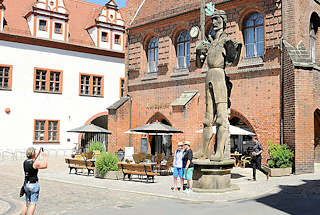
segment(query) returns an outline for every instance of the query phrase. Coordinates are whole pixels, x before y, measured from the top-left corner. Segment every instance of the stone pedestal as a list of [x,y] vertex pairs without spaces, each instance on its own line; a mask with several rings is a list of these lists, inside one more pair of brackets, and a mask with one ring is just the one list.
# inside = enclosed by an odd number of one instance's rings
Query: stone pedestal
[[220,192],[225,192],[235,190],[240,190],[237,186],[231,184],[231,171],[234,164],[234,160],[229,159],[221,161],[211,161],[209,159],[205,160],[193,160],[194,165],[193,180],[193,191],[198,192],[205,192],[209,193]]

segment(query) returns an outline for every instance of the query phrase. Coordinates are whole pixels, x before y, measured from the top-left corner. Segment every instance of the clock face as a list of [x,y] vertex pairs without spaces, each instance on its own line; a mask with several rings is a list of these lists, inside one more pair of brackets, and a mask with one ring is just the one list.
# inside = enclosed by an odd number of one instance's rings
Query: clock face
[[190,31],[190,35],[192,38],[196,38],[199,34],[199,27],[197,26],[193,26]]

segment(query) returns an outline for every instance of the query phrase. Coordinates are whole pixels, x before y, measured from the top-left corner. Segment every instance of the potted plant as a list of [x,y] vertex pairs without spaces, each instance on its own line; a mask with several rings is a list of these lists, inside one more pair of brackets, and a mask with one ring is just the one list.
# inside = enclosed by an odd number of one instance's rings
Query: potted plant
[[270,157],[268,160],[268,164],[266,168],[266,169],[270,174],[270,176],[286,176],[291,174],[292,172],[292,161],[294,156],[293,152],[289,149],[287,145],[283,144],[284,145],[279,145],[275,144],[272,142],[268,142],[269,147],[268,152]]
[[103,152],[97,159],[95,163],[96,168],[96,172],[95,177],[100,178],[112,179],[117,180],[118,180],[124,177],[123,176],[122,172],[118,170],[118,166],[117,165],[119,161],[118,157],[114,154],[111,152]]

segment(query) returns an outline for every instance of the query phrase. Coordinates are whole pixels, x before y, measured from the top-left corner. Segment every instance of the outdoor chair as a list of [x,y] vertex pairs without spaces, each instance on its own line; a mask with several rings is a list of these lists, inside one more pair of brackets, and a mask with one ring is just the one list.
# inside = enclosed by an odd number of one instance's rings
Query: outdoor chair
[[87,152],[89,153],[85,153],[86,160],[87,159],[92,159],[93,157],[93,152]]
[[171,167],[173,167],[173,162],[174,158],[173,156],[169,156],[165,164],[160,164],[160,175],[163,170],[166,171],[167,175],[171,174],[172,173],[171,171]]
[[251,164],[251,159],[253,159],[249,156],[243,156],[241,157],[241,161],[240,165],[244,168],[246,167],[246,164]]
[[133,154],[133,158],[135,162],[136,163],[140,163],[145,161],[145,157],[146,157],[145,153],[135,153],[137,154]]
[[93,150],[93,157],[98,158],[101,154],[102,153],[98,150]]
[[83,156],[79,154],[76,154],[75,157],[76,160],[83,160]]

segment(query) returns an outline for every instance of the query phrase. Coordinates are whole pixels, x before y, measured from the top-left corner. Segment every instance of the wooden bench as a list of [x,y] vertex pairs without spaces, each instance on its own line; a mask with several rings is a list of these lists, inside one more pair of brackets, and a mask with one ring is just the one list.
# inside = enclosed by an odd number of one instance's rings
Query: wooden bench
[[93,161],[90,161],[81,159],[75,159],[65,158],[65,161],[68,165],[69,170],[69,174],[71,174],[72,169],[74,169],[76,174],[78,173],[78,169],[81,169],[83,174],[84,174],[86,168],[88,176],[91,172],[94,173],[95,167],[95,165]]
[[130,180],[132,179],[132,175],[138,175],[140,180],[144,178],[141,176],[146,176],[146,178],[147,184],[151,178],[154,183],[154,176],[159,175],[161,174],[154,172],[153,165],[151,164],[134,164],[118,163],[118,168],[122,170],[123,174],[124,175],[123,180],[125,180],[125,176],[128,175],[128,179]]

